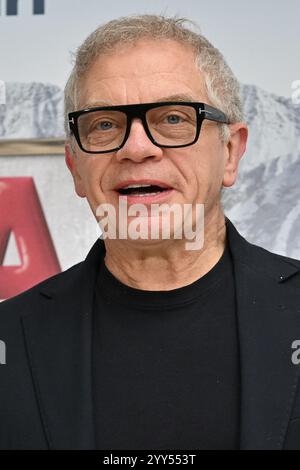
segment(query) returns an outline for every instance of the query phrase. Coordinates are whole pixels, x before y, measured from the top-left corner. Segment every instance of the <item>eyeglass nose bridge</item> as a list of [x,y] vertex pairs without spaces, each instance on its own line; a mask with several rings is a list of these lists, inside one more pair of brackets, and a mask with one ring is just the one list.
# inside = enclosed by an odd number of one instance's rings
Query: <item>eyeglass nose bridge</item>
[[145,132],[151,143],[157,146],[157,147],[161,147],[154,139],[149,129],[146,118],[146,112],[150,109],[152,109],[152,105],[143,104],[141,105],[136,105],[131,108],[128,108],[123,111],[126,115],[126,130],[124,138],[122,144],[117,148],[120,149],[124,146],[127,141],[131,131],[132,123],[134,119],[139,119],[142,123]]

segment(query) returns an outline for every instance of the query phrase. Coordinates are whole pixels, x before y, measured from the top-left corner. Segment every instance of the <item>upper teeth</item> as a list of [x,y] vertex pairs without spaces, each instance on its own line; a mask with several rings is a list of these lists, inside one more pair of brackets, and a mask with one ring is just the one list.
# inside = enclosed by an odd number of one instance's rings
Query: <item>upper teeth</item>
[[147,184],[132,184],[134,185],[129,185],[122,188],[123,189],[134,188],[145,187],[149,187],[153,185]]

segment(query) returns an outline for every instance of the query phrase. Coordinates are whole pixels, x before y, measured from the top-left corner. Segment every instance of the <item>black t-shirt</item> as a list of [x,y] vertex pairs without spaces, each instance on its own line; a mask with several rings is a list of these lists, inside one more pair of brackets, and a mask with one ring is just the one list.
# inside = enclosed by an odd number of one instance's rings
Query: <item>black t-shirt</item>
[[240,369],[236,317],[234,276],[230,251],[227,245],[222,256],[211,270],[192,284],[169,291],[145,291],[124,285],[109,271],[104,262],[100,266],[95,294],[93,340],[93,387],[97,449],[144,450],[165,449],[238,449],[239,443]]

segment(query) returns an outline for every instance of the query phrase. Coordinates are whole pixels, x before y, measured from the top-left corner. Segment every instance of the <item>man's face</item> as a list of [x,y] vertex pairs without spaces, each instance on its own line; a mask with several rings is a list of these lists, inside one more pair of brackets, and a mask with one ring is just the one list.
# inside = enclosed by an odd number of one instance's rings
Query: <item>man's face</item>
[[[94,155],[85,153],[76,145],[76,156],[71,156],[67,150],[67,163],[73,174],[78,195],[87,199],[95,215],[98,205],[105,203],[112,204],[118,210],[119,198],[120,194],[115,188],[124,182],[133,181],[150,180],[158,181],[173,189],[160,195],[155,203],[205,204],[205,215],[215,209],[222,184],[226,178],[226,160],[228,156],[228,147],[220,140],[219,129],[216,123],[204,119],[198,141],[192,146],[181,148],[159,148],[148,139],[141,121],[133,119],[130,134],[126,143],[120,150],[105,154]],[[134,46],[121,49],[108,56],[98,57],[80,82],[77,109],[96,106],[132,104],[154,102],[174,96],[187,95],[193,100],[210,104],[207,98],[201,73],[196,69],[193,51],[176,42],[168,40],[160,42],[145,40]]]

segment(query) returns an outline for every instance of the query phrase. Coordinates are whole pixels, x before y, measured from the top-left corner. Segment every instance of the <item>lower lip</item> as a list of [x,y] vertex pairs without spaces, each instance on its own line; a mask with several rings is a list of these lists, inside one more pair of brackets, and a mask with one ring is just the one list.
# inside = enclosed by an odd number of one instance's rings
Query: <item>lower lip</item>
[[174,189],[169,189],[164,191],[163,191],[156,194],[138,196],[134,195],[123,195],[119,193],[118,192],[119,199],[120,199],[127,202],[127,204],[146,204],[157,203],[169,197],[174,191]]

